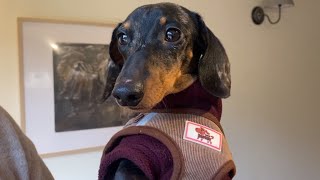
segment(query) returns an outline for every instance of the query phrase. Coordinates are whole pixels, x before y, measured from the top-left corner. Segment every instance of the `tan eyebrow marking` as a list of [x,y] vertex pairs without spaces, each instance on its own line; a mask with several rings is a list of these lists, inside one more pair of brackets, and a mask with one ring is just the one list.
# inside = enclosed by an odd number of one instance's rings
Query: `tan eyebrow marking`
[[160,20],[160,24],[163,25],[165,24],[167,19],[165,18],[167,17],[161,17]]
[[193,52],[192,49],[189,49],[187,52],[187,57],[191,60],[193,56]]
[[130,27],[130,21],[128,21],[124,23],[123,26],[126,30],[127,29]]

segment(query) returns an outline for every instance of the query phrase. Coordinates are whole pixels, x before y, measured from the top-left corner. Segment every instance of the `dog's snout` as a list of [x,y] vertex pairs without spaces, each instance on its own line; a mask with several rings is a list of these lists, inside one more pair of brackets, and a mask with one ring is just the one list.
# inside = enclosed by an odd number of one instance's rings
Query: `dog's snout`
[[113,92],[113,95],[117,101],[121,106],[137,106],[140,102],[142,99],[144,94],[143,91],[142,85],[139,83],[137,84],[127,84],[121,85],[115,88]]

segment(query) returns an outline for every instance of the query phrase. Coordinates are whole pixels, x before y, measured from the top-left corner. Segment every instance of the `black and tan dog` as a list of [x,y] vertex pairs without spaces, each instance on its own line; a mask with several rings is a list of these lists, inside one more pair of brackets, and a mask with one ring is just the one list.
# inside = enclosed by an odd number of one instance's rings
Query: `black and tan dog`
[[[221,98],[229,98],[231,85],[230,74],[230,65],[224,49],[217,37],[210,31],[198,14],[178,5],[169,3],[159,3],[161,4],[146,5],[138,8],[130,14],[126,20],[118,25],[113,32],[110,47],[110,56],[112,60],[109,65],[104,98],[113,95],[120,105],[144,113],[131,121],[125,130],[130,133],[119,132],[108,144],[101,160],[99,179],[227,179],[231,179],[235,173],[235,168],[225,139],[219,141],[222,146],[220,150],[212,150],[208,145],[202,146],[195,143],[183,139],[184,134],[170,134],[185,128],[179,125],[179,121],[185,124],[186,120],[178,120],[174,128],[170,124],[173,120],[159,127],[151,123],[141,126],[142,116],[148,116],[149,112],[160,114],[164,112],[168,117],[174,114],[186,115],[187,120],[201,118],[197,123],[208,129],[215,129],[223,134],[222,128],[219,123],[221,112]],[[186,111],[170,111],[171,108],[178,109],[193,109],[188,112],[198,117],[187,115]],[[228,157],[219,167],[212,165],[222,161],[219,156]],[[143,158],[148,156],[158,160],[142,162]],[[160,118],[159,124],[165,122],[166,116],[156,119],[154,123]],[[205,119],[204,114],[211,114],[212,118]],[[212,156],[212,162],[204,162]],[[160,135],[167,132],[167,128],[169,135]],[[196,113],[199,109],[203,113]],[[180,139],[174,138],[181,135]],[[202,161],[205,167],[201,167]],[[202,159],[197,161],[191,159]],[[131,127],[133,122],[135,127]],[[173,147],[177,147],[176,152]],[[159,158],[158,153],[162,154]]]

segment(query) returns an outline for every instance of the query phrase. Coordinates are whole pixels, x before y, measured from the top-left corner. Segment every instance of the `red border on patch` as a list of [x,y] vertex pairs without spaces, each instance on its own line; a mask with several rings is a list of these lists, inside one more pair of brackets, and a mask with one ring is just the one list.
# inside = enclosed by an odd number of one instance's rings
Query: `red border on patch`
[[[203,145],[211,147],[216,150],[221,151],[222,143],[222,133],[213,129],[209,128],[206,126],[199,124],[189,121],[186,121],[186,128],[184,134],[184,139],[188,140],[192,142],[196,142]],[[189,124],[192,124],[196,126],[201,127],[208,130],[212,131],[218,134],[219,136],[220,134],[219,146],[215,146],[211,144],[207,143],[205,143],[197,139],[190,137],[187,136],[189,131]]]

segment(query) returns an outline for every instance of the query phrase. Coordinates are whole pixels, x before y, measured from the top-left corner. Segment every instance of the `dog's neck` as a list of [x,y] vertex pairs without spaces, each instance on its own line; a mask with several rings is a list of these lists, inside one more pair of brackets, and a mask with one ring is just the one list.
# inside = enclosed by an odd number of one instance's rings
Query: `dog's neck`
[[178,93],[174,94],[167,95],[161,102],[156,105],[154,109],[177,109],[184,108],[199,109],[212,114],[213,115],[220,121],[222,110],[222,103],[221,98],[216,97],[212,95],[204,89],[199,81],[200,80],[197,80],[190,86],[186,89]]

